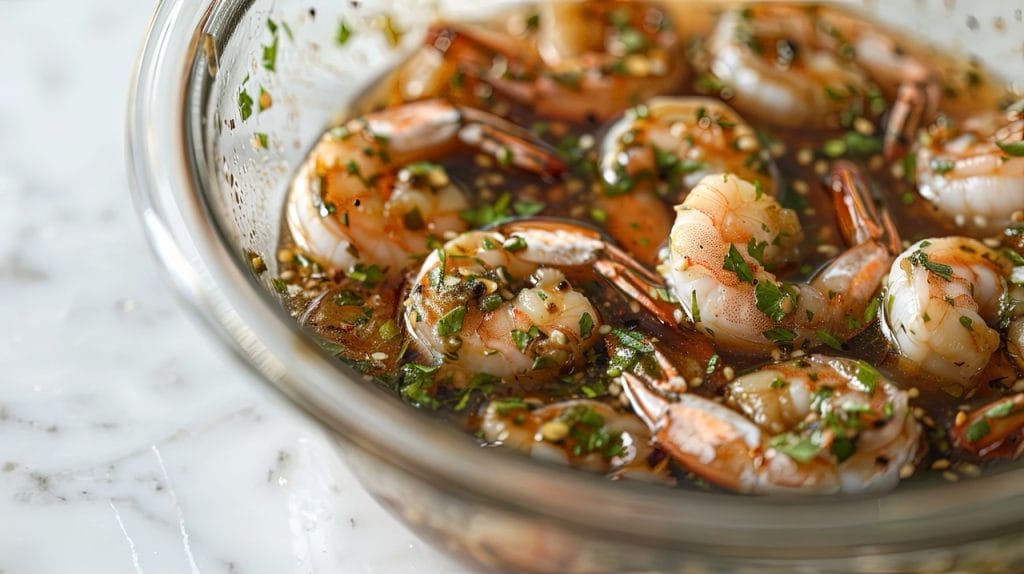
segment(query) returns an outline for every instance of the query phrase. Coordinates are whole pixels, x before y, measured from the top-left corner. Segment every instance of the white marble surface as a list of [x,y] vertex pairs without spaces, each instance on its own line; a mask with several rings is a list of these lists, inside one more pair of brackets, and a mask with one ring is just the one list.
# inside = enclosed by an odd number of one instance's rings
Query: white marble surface
[[139,0],[0,0],[0,181],[0,525],[0,573],[98,572],[119,573],[451,572],[457,567],[410,534],[365,494],[329,446],[323,432],[268,392],[184,315],[153,263],[129,202],[123,156],[123,120],[130,68],[153,3]]

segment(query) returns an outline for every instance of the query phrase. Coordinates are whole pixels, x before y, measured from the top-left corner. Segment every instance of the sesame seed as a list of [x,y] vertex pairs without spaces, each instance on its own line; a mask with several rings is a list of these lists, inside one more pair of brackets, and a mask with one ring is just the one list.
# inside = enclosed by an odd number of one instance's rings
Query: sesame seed
[[731,381],[734,379],[735,373],[734,369],[730,366],[723,367],[723,375],[727,381]]
[[963,463],[957,465],[957,470],[962,474],[966,476],[975,477],[980,476],[981,472],[981,469],[978,465],[970,463]]
[[388,357],[387,353],[377,351],[371,354],[370,357],[375,361],[382,361],[386,360]]
[[960,410],[955,417],[954,426],[957,427],[961,427],[966,423],[967,417],[966,413]]
[[872,135],[875,131],[875,127],[873,123],[869,120],[865,118],[861,117],[854,120],[853,126],[855,130],[859,133],[863,135]]
[[545,441],[552,442],[557,442],[562,440],[568,436],[570,430],[568,426],[564,421],[558,420],[552,420],[542,425],[540,429],[540,434]]
[[604,324],[606,325],[601,325],[598,329],[599,334],[605,335],[611,332],[612,328],[610,325]]
[[702,377],[693,377],[688,383],[691,388],[697,388],[704,384],[704,380]]
[[947,459],[937,459],[932,463],[930,468],[933,470],[945,470],[951,467],[951,462]]
[[907,390],[907,394],[908,398],[913,399],[915,399],[919,397],[920,393],[919,389],[917,387],[913,387]]
[[942,473],[942,477],[949,482],[956,482],[959,480],[959,476],[955,473],[951,471],[946,471]]
[[796,156],[797,164],[806,166],[810,164],[813,160],[813,151],[809,148],[803,148],[798,151]]
[[904,464],[899,471],[899,476],[902,480],[908,478],[914,474],[915,470],[913,465],[909,464]]
[[282,263],[291,262],[294,258],[294,252],[289,249],[283,248],[277,251],[277,260]]

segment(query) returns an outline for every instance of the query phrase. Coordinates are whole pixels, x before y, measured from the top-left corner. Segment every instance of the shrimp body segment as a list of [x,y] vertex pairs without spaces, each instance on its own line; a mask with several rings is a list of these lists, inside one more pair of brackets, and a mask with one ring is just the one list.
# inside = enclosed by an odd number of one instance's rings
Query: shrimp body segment
[[725,489],[752,494],[828,494],[885,491],[897,486],[902,466],[916,462],[920,445],[921,429],[910,412],[907,396],[870,365],[856,360],[813,354],[800,359],[769,365],[735,379],[727,388],[725,403],[686,393],[670,400],[627,376],[624,387],[633,407],[652,428],[655,443],[690,471]]
[[671,211],[664,205],[661,197],[678,203],[705,175],[731,171],[750,181],[758,181],[766,193],[774,193],[775,169],[751,127],[731,108],[715,99],[700,97],[658,97],[629,110],[608,129],[602,143],[599,167],[605,190],[596,203],[607,215],[605,226],[610,235],[642,262],[653,264],[664,241],[669,234],[672,221]]
[[485,83],[496,92],[512,100],[529,105],[539,116],[571,121],[601,121],[611,118],[640,101],[675,88],[686,78],[687,68],[675,52],[680,49],[679,40],[665,14],[659,8],[631,2],[611,1],[607,2],[543,2],[538,15],[535,42],[504,38],[465,26],[446,26],[433,32],[433,45],[467,78]]
[[463,145],[505,159],[501,162],[545,176],[559,174],[564,167],[552,151],[532,138],[528,132],[501,119],[481,111],[455,107],[436,99],[402,105],[355,119],[325,134],[295,179],[286,205],[286,220],[296,246],[328,267],[346,269],[360,262],[398,271],[409,261],[410,254],[423,254],[431,237],[436,238],[466,229],[458,214],[470,206],[463,191],[452,182],[442,166],[429,162]]
[[828,264],[809,282],[783,282],[769,270],[795,259],[796,247],[803,235],[796,213],[781,206],[775,198],[761,192],[756,186],[734,175],[722,174],[705,177],[677,209],[677,217],[670,236],[669,255],[663,274],[690,321],[701,331],[719,343],[736,350],[763,354],[776,346],[798,347],[807,342],[835,338],[843,341],[861,330],[865,322],[862,318],[891,260],[887,246],[871,238],[863,239]]
[[869,88],[867,79],[862,72],[838,56],[819,34],[816,15],[801,7],[764,5],[745,9],[729,11],[721,17],[709,45],[713,58],[710,70],[734,91],[733,105],[743,113],[759,120],[786,127],[828,128],[838,126],[841,113],[862,102]]
[[1024,119],[1017,118],[1007,123],[1005,114],[989,112],[977,115],[963,122],[960,129],[949,126],[942,126],[932,131],[927,142],[919,147],[916,159],[918,188],[922,196],[931,201],[946,218],[953,221],[966,232],[978,236],[991,236],[1000,232],[1009,223],[1014,212],[1024,210]]
[[484,437],[489,443],[511,447],[535,457],[617,477],[626,476],[650,479],[669,480],[663,464],[658,472],[649,467],[646,461],[654,450],[648,428],[640,419],[631,414],[619,412],[605,403],[591,400],[571,400],[535,407],[527,400],[514,398],[493,400],[485,409],[481,426]]
[[999,323],[1021,323],[1012,315],[1014,306],[1009,304],[1014,290],[1007,282],[1011,271],[1010,263],[1000,254],[976,240],[963,237],[948,237],[918,241],[895,259],[885,282],[884,303],[881,307],[882,330],[901,360],[943,383],[966,385],[985,367],[1000,345]]

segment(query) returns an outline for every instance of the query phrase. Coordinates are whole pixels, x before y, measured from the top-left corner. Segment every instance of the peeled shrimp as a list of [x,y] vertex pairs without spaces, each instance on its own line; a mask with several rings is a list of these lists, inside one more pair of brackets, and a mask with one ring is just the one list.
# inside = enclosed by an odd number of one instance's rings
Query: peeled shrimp
[[617,477],[625,476],[668,480],[664,464],[657,470],[651,468],[647,461],[653,450],[650,441],[650,434],[645,424],[635,416],[617,411],[605,403],[591,400],[573,400],[555,403],[535,408],[521,398],[493,400],[485,410],[481,427],[485,439],[490,443],[507,446],[524,452],[535,458],[554,461]]
[[596,2],[543,2],[540,6],[535,44],[498,36],[489,31],[445,24],[433,31],[431,45],[444,53],[446,61],[454,61],[454,67],[474,81],[483,82],[507,97],[529,105],[539,116],[574,121],[609,119],[648,97],[671,90],[682,82],[687,71],[675,52],[681,47],[669,21],[660,9],[642,4],[616,1]]
[[721,487],[742,493],[765,494],[826,494],[889,491],[899,483],[901,468],[916,461],[920,444],[921,429],[910,412],[907,395],[868,364],[856,360],[814,354],[803,358],[766,366],[736,379],[728,385],[724,404],[686,392],[669,400],[632,376],[624,376],[624,389],[634,409],[648,424],[654,434],[654,442],[688,470]]
[[402,105],[356,119],[325,134],[294,181],[286,207],[286,221],[297,247],[327,267],[346,269],[359,262],[397,271],[406,265],[412,255],[424,253],[431,238],[438,239],[466,228],[458,213],[470,206],[465,195],[449,178],[442,166],[429,163],[430,159],[439,158],[462,144],[501,158],[503,163],[544,175],[558,174],[564,168],[553,152],[532,138],[526,131],[483,111],[454,107],[437,99]]
[[759,120],[787,127],[838,127],[840,113],[859,103],[869,89],[867,79],[862,72],[843,59],[829,46],[824,43],[817,28],[816,14],[802,7],[764,5],[750,8],[732,10],[722,15],[709,45],[712,54],[711,71],[723,82],[730,86],[734,94],[731,104],[743,113]]
[[942,383],[969,387],[1000,346],[1000,327],[1010,330],[1009,347],[1019,346],[1020,333],[1024,330],[1024,309],[1019,302],[1024,299],[1024,288],[1008,284],[1012,266],[1002,255],[976,240],[963,237],[949,237],[918,241],[896,258],[885,282],[884,301],[881,311],[883,332],[904,364],[920,370]]
[[844,11],[829,7],[815,8],[796,6],[763,5],[727,12],[720,20],[710,44],[712,55],[711,71],[733,90],[732,102],[740,111],[765,122],[786,127],[832,128],[851,125],[853,118],[879,116],[883,110],[878,107],[883,93],[893,104],[884,133],[885,154],[891,159],[901,155],[920,124],[931,120],[939,107],[938,76],[926,60],[898,45],[893,35],[879,30],[869,22]]
[[610,235],[641,261],[652,265],[656,262],[659,250],[671,228],[671,214],[659,196],[678,203],[701,178],[710,173],[733,172],[751,181],[758,180],[766,192],[773,193],[775,187],[774,168],[752,129],[731,108],[717,100],[703,97],[657,97],[628,111],[608,129],[602,144],[599,167],[605,190],[596,203],[607,215],[605,226]]
[[[853,246],[834,259],[809,282],[785,282],[776,277],[769,269],[797,259],[796,247],[803,235],[796,213],[780,205],[778,201],[735,175],[721,174],[704,177],[679,207],[670,238],[669,257],[662,273],[692,324],[715,341],[737,351],[764,353],[776,346],[795,348],[815,340],[828,343],[845,340],[862,329],[869,320],[864,315],[892,259],[892,246],[884,243],[884,227],[870,208],[872,200],[863,187],[834,176],[833,185],[838,185],[837,204],[845,213]],[[850,167],[839,164],[837,176]]]
[[964,121],[959,129],[947,123],[936,127],[918,150],[916,158],[918,188],[922,196],[932,202],[944,216],[969,233],[978,236],[991,236],[1005,228],[1014,212],[1024,209],[1024,150],[1024,121],[1015,110],[1007,113],[983,112]]
[[473,231],[462,234],[429,255],[412,282],[404,307],[405,323],[417,349],[453,373],[455,386],[460,386],[475,375],[483,374],[506,381],[531,382],[569,373],[582,366],[587,352],[598,339],[603,317],[590,299],[566,278],[566,272],[573,270],[590,272],[607,259],[622,262],[628,259],[590,230],[566,223],[541,220],[505,223],[492,231]]

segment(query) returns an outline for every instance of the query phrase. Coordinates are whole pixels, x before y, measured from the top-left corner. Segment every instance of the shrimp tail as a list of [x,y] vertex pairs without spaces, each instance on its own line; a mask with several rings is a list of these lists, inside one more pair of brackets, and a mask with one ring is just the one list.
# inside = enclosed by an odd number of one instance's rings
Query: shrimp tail
[[1024,393],[1019,393],[991,403],[973,411],[952,427],[950,435],[958,448],[985,458],[996,458],[1000,457],[1015,458],[1024,450],[1024,442],[1021,437],[1024,426]]
[[937,111],[940,97],[938,84],[931,78],[923,80],[908,80],[901,84],[885,125],[883,137],[883,153],[886,160],[893,161],[906,154],[919,127],[930,121]]
[[558,178],[564,175],[568,169],[566,164],[551,147],[541,142],[527,130],[485,112],[471,108],[462,108],[463,127],[459,133],[459,137],[463,142],[499,159],[501,163],[512,165],[551,178]]
[[869,185],[860,168],[849,162],[841,161],[834,166],[829,177],[828,190],[832,196],[840,230],[848,245],[853,246],[873,242],[883,245],[893,257],[901,251],[899,234],[888,212],[877,208]]

